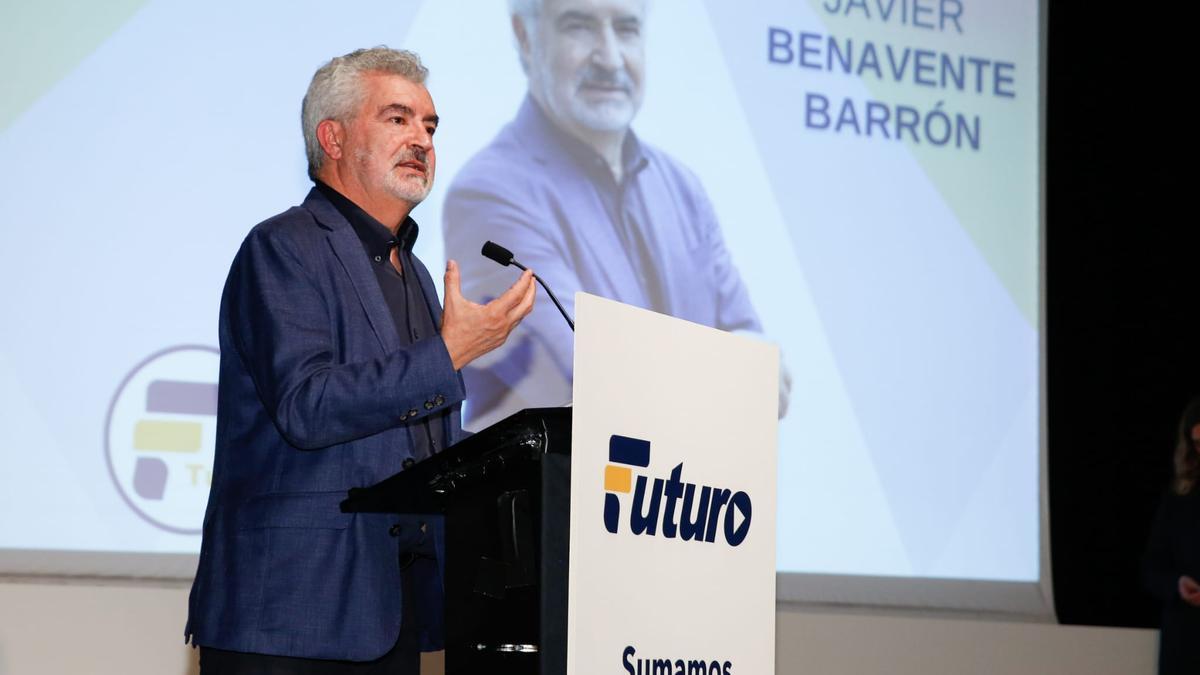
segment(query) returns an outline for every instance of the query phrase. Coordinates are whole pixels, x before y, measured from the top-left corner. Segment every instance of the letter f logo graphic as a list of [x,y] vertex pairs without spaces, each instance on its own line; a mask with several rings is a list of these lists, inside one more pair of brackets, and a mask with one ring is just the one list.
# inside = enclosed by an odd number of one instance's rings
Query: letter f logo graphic
[[[609,447],[609,464],[605,467],[604,486],[606,491],[603,516],[606,529],[611,533],[617,533],[620,513],[620,504],[617,493],[630,494],[632,483],[632,472],[630,466],[648,467],[650,455],[650,441],[615,435],[611,435]],[[622,464],[627,466],[617,466]]]

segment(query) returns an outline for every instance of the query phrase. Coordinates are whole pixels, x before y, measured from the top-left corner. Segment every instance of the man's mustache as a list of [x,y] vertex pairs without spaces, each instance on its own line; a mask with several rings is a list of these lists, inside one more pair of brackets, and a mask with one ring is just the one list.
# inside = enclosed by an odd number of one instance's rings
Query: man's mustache
[[611,88],[618,88],[628,91],[632,91],[633,87],[632,79],[624,68],[611,69],[591,64],[580,74],[580,86],[592,86]]
[[394,165],[398,166],[402,164],[413,162],[420,164],[423,171],[428,174],[427,152],[419,148],[410,148],[398,154],[394,161]]

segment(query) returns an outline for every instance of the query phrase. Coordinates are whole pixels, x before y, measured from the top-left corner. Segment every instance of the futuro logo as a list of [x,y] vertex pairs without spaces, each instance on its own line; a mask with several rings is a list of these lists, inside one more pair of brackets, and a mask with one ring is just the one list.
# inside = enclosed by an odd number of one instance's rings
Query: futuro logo
[[609,463],[605,468],[604,479],[605,499],[603,513],[604,524],[608,532],[618,534],[621,518],[623,495],[634,494],[628,513],[629,530],[635,535],[657,536],[660,525],[663,538],[714,543],[719,531],[730,546],[739,546],[749,533],[752,515],[752,501],[746,492],[683,482],[683,462],[673,468],[668,478],[657,477],[652,479],[645,475],[634,476],[633,467],[648,468],[650,461],[650,441],[612,434],[609,444]]

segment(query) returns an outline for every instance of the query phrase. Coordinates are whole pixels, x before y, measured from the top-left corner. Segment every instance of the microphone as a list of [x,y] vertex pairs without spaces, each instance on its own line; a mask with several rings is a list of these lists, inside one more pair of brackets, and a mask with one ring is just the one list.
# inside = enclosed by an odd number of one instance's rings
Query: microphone
[[[481,252],[482,255],[494,261],[503,266],[508,266],[515,262],[512,252],[505,248],[489,240],[484,243]],[[523,270],[526,269],[517,262],[518,267]]]
[[[513,253],[507,249],[489,240],[484,243],[481,250],[481,254],[503,266],[514,266],[526,272],[527,268],[515,259]],[[550,288],[538,275],[532,275],[545,290],[570,327],[574,331],[574,323]]]

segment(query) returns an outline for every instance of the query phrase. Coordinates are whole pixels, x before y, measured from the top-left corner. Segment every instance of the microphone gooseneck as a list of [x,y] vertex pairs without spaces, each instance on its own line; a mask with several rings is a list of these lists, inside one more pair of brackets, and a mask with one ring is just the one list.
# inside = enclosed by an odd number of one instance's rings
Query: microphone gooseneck
[[[481,250],[481,254],[503,266],[511,265],[523,270],[528,269],[515,259],[511,251],[489,240],[484,243]],[[544,289],[566,321],[572,331],[575,329],[574,322],[547,284],[535,273],[533,276]]]

